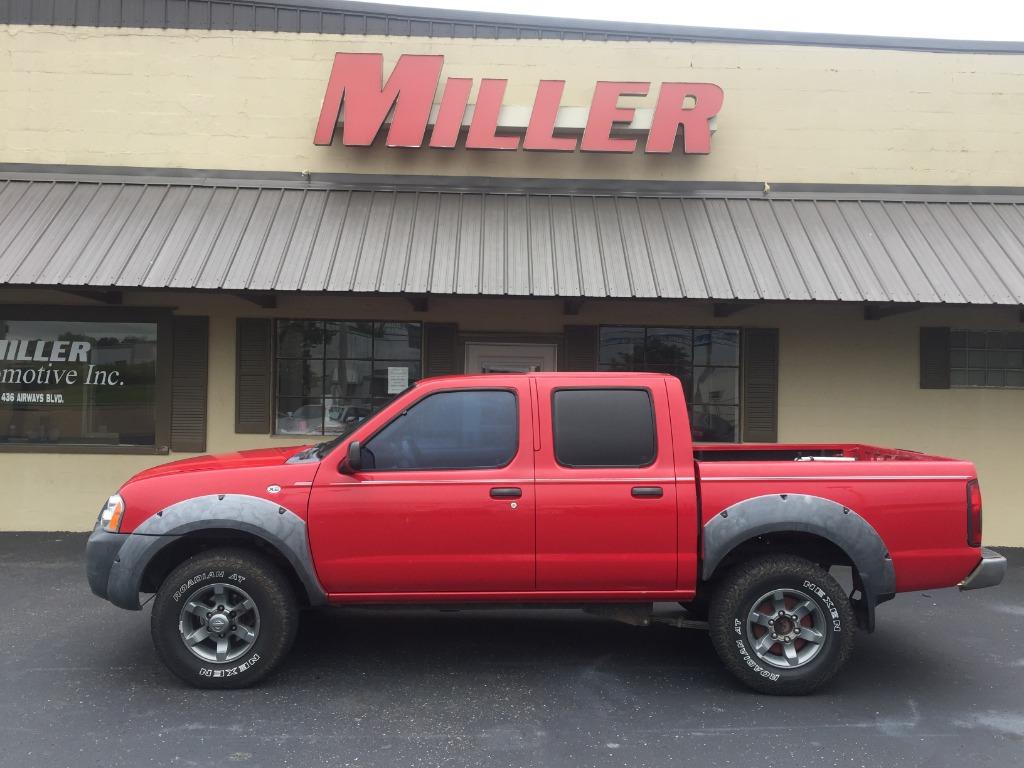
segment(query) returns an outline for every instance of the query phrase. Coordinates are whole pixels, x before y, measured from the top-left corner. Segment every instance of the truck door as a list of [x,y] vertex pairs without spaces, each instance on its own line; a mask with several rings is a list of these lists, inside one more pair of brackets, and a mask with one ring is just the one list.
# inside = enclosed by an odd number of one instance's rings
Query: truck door
[[662,380],[625,377],[556,382],[537,377],[538,401],[542,439],[537,461],[537,590],[674,590],[677,582],[677,520],[673,441],[667,418],[655,420],[655,414],[668,414],[667,392]]
[[417,387],[418,398],[371,434],[357,433],[363,446],[363,469],[349,475],[338,470],[337,461],[319,468],[309,506],[309,535],[319,578],[329,593],[421,593],[533,591],[535,585],[533,447],[532,401],[527,377],[520,381],[504,386],[446,389],[443,382]]

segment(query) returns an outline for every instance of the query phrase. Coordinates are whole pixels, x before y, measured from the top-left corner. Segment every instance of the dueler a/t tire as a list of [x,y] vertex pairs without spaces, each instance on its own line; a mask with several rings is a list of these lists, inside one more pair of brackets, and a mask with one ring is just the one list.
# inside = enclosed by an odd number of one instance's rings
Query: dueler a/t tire
[[[855,628],[855,617],[846,592],[826,570],[800,557],[784,555],[760,557],[734,567],[719,583],[710,605],[709,630],[714,648],[728,670],[749,687],[760,692],[777,695],[797,695],[810,693],[830,680],[847,661],[852,651]],[[810,658],[803,662],[793,659],[794,668],[787,668],[787,653]],[[771,642],[776,630],[790,641]],[[821,638],[820,642],[810,643],[808,637]],[[774,626],[766,626],[769,618]]]
[[[286,578],[272,561],[255,551],[233,548],[209,550],[187,560],[168,575],[156,594],[151,619],[151,635],[159,657],[172,672],[188,684],[201,688],[243,688],[257,683],[280,665],[293,643],[297,631],[298,608],[292,588]],[[218,639],[223,635],[227,642],[223,660],[218,660]],[[195,644],[188,641],[200,636],[205,639]]]

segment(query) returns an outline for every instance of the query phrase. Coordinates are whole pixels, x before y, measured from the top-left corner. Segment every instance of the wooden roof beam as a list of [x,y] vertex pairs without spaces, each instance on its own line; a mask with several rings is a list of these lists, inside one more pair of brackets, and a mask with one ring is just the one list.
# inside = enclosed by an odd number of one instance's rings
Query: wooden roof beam
[[920,305],[913,303],[869,303],[864,305],[864,319],[869,321],[874,320],[879,320],[890,316],[907,313],[919,309]]
[[712,306],[712,313],[714,318],[726,318],[745,310],[755,306],[755,302],[731,301],[729,302],[715,302]]
[[123,304],[123,293],[119,290],[87,289],[66,288],[60,288],[58,291],[71,295],[92,300],[107,305],[119,305]]
[[232,294],[238,298],[249,302],[261,308],[268,309],[273,309],[277,307],[277,297],[275,293],[271,292],[249,291],[239,291]]

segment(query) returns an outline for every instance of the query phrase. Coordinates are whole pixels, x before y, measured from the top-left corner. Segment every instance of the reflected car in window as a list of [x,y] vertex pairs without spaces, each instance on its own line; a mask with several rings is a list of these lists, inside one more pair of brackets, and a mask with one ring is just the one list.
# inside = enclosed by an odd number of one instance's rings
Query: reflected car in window
[[324,406],[320,404],[312,404],[302,406],[277,418],[277,433],[301,435],[329,433],[335,433],[341,431],[349,425],[360,422],[372,413],[370,406],[334,404],[326,407],[326,418]]
[[327,410],[327,416],[324,426],[326,433],[335,433],[362,421],[373,413],[374,409],[363,405],[330,405]]
[[696,442],[737,442],[737,431],[736,424],[721,416],[711,412],[707,409],[695,409],[691,417],[691,429],[692,439]]

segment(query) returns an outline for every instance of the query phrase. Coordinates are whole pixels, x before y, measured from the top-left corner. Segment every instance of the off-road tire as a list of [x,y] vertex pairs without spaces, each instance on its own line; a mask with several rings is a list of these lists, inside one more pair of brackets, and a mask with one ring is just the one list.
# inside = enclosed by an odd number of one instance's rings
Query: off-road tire
[[[776,695],[800,695],[810,693],[830,680],[847,661],[852,651],[856,622],[850,601],[844,590],[826,570],[803,558],[787,555],[760,557],[736,566],[722,578],[714,593],[709,612],[709,630],[713,646],[726,668],[742,682],[759,692]],[[780,664],[784,661],[785,644],[772,645],[770,650],[756,651],[750,637],[754,631],[765,633],[751,619],[753,610],[760,614],[758,598],[776,590],[792,590],[808,597],[817,605],[818,613],[805,620],[819,623],[824,640],[812,658],[791,670],[765,662],[766,657]],[[809,648],[809,642],[793,639],[794,647]],[[786,627],[800,626],[800,622],[789,622]],[[790,600],[791,592],[785,592],[786,602]]]
[[[183,562],[166,577],[156,594],[151,617],[151,634],[158,656],[176,676],[194,687],[223,689],[248,687],[263,679],[280,665],[294,641],[298,622],[298,605],[288,580],[274,563],[258,552],[235,548],[220,548],[206,551]],[[223,663],[199,658],[186,646],[180,627],[184,608],[193,599],[209,593],[210,587],[218,584],[244,591],[258,609],[258,631],[255,639],[240,657]],[[233,651],[243,652],[236,646]]]

